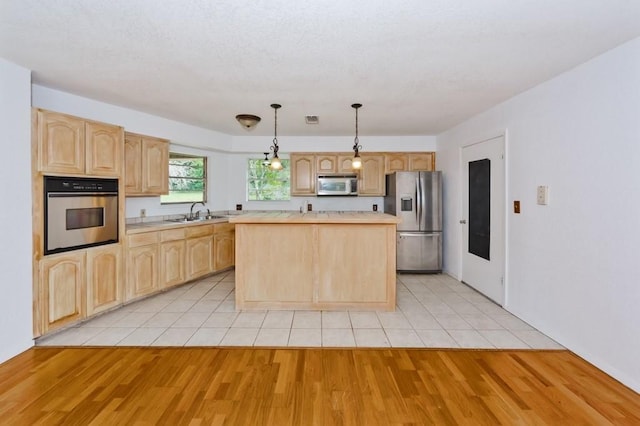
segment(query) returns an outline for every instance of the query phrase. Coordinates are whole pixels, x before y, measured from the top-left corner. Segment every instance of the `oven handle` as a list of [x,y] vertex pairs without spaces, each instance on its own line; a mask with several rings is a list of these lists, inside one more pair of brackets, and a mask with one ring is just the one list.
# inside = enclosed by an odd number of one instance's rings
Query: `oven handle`
[[47,193],[47,197],[55,198],[74,197],[97,197],[95,196],[111,197],[118,196],[118,193],[109,192],[107,193]]

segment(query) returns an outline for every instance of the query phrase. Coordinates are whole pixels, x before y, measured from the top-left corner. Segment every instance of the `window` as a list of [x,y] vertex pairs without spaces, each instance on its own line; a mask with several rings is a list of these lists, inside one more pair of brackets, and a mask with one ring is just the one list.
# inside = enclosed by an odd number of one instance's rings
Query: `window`
[[206,168],[207,161],[206,157],[174,153],[170,153],[169,158],[169,194],[161,196],[161,203],[165,204],[172,203],[183,203],[206,202]]
[[248,159],[248,176],[247,181],[248,185],[248,201],[282,201],[290,199],[290,165],[288,159],[281,159],[282,169],[278,170],[273,170],[267,165],[263,164],[264,159]]

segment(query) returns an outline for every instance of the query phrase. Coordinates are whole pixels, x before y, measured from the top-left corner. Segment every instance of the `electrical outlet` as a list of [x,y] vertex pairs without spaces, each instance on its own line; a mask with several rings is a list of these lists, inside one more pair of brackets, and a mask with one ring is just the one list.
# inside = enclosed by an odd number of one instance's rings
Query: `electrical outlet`
[[313,204],[309,203],[307,205],[307,211],[310,212],[312,211],[312,205]]
[[540,205],[547,205],[549,201],[549,193],[548,186],[538,186],[537,189],[537,204]]
[[377,204],[373,204],[373,211],[376,212],[378,211],[378,206]]
[[236,204],[236,209],[237,211],[241,211],[242,209],[242,204]]
[[140,209],[140,216],[141,218],[145,218],[146,216],[146,209]]
[[516,214],[520,214],[520,201],[518,200],[514,200],[514,213]]

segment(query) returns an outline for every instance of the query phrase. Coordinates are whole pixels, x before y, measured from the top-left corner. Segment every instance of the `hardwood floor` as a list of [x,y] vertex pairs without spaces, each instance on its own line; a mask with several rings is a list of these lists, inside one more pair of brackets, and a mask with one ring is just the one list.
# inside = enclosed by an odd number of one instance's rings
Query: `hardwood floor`
[[568,351],[512,351],[376,349],[157,348],[33,348],[0,365],[0,423],[13,425],[42,424],[88,425],[123,424],[302,425],[471,424],[475,425],[550,424],[640,424],[640,396]]

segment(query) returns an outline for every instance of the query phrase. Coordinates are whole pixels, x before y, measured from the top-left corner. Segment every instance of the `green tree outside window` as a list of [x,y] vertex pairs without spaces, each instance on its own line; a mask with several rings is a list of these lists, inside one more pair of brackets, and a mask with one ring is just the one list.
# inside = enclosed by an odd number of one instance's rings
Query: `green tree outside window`
[[267,165],[263,164],[264,159],[249,159],[247,168],[248,172],[247,184],[248,190],[247,200],[252,201],[285,201],[290,199],[290,165],[288,159],[281,159],[282,169],[278,170],[273,170]]

